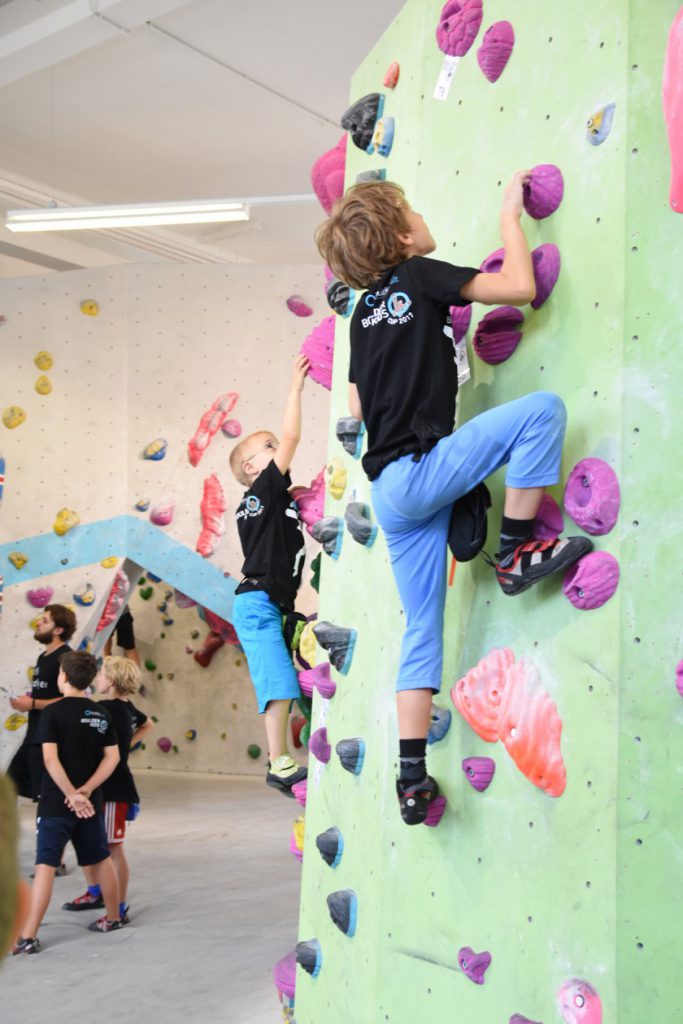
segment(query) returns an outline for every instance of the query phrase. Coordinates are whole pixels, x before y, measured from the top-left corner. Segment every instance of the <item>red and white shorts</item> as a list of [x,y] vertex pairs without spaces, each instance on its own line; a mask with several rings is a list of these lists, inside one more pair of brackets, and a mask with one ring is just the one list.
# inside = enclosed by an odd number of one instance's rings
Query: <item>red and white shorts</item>
[[116,844],[125,842],[127,814],[130,804],[123,802],[105,802],[104,807],[104,816],[105,826],[108,844]]

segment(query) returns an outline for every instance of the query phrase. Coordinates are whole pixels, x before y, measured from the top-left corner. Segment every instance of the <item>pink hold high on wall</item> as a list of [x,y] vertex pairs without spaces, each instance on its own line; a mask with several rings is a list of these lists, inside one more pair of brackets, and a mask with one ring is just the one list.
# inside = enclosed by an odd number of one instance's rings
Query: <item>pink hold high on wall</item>
[[439,48],[447,55],[452,56],[463,57],[470,49],[480,28],[483,16],[482,0],[448,0],[441,11],[436,31],[436,37]]
[[308,375],[327,390],[331,390],[333,357],[334,351],[335,316],[332,315],[323,319],[306,338],[299,352],[310,360]]
[[542,164],[534,167],[531,172],[529,181],[523,186],[524,198],[524,206],[528,214],[535,219],[543,219],[549,217],[559,206],[562,200],[564,192],[564,185],[562,173],[557,165],[549,164]]
[[665,57],[662,88],[663,110],[669,144],[671,165],[670,192],[669,198],[671,209],[678,213],[683,213],[683,6],[678,12],[669,32]]
[[495,23],[486,31],[481,44],[477,52],[477,61],[484,75],[491,83],[495,83],[501,75],[507,64],[513,50],[515,38],[513,26],[509,21],[504,20]]

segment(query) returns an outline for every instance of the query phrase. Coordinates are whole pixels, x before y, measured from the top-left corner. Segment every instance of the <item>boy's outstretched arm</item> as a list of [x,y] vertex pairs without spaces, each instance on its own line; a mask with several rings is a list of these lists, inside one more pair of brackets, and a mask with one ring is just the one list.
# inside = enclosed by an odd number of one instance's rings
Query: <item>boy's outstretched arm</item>
[[301,437],[301,394],[310,364],[307,357],[299,354],[295,361],[289,392],[287,398],[279,444],[273,459],[278,468],[283,475],[289,470],[292,459]]
[[479,273],[460,289],[462,297],[468,300],[490,305],[501,304],[521,306],[534,299],[536,292],[532,261],[527,243],[520,221],[523,205],[523,187],[529,177],[529,171],[523,170],[516,173],[506,189],[500,216],[501,232],[505,253],[503,264],[499,273]]

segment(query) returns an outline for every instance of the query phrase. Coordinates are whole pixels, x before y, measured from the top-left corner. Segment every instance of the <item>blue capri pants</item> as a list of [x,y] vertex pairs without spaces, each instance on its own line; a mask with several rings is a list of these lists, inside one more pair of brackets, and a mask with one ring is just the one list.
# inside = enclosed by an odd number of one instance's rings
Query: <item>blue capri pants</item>
[[443,634],[447,565],[446,548],[452,506],[454,502],[507,463],[506,485],[515,488],[537,488],[559,482],[562,447],[566,425],[566,410],[561,398],[549,392],[537,392],[480,414],[446,437],[416,463],[410,454],[388,464],[371,486],[371,496],[376,517],[385,534],[393,570],[406,619],[396,690],[425,689],[440,691],[443,661]]
[[255,689],[259,714],[264,713],[270,701],[286,699],[292,700],[301,696],[298,678],[283,636],[282,612],[279,606],[273,602],[265,591],[249,591],[235,596],[233,608],[233,624],[246,655],[250,674]]

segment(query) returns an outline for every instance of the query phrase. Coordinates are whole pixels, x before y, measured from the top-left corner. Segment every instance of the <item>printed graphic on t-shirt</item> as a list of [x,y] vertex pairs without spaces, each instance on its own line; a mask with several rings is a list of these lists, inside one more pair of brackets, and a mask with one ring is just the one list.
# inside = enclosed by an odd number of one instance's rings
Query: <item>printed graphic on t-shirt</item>
[[109,723],[107,719],[101,715],[99,711],[86,709],[80,721],[82,725],[87,725],[98,730],[98,732],[104,735],[107,731],[109,727]]
[[364,297],[365,305],[373,311],[361,319],[363,328],[375,326],[383,321],[390,325],[405,324],[413,320],[413,314],[410,310],[412,305],[412,300],[406,292],[394,292],[386,298],[393,284],[398,282],[398,278],[393,276],[388,285],[376,292],[368,292]]

